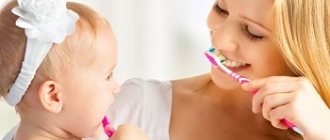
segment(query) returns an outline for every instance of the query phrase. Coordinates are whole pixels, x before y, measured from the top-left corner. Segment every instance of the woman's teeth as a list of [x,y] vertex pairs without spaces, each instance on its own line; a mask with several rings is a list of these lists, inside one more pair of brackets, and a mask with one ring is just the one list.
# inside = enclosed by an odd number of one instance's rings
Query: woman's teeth
[[237,68],[242,67],[248,65],[245,63],[239,62],[227,59],[222,63],[227,67],[233,68]]
[[242,67],[248,65],[247,63],[237,62],[239,61],[230,60],[223,56],[217,48],[214,52],[214,53],[220,60],[224,61],[223,63],[226,67],[233,68],[237,68]]
[[219,57],[221,55],[219,50],[217,48],[214,52],[215,55]]

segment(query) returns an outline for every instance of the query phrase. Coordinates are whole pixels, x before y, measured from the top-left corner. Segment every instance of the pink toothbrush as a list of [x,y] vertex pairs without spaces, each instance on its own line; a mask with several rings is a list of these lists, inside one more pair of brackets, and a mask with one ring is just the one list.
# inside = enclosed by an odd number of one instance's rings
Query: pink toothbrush
[[104,131],[107,135],[110,139],[113,134],[114,134],[115,130],[115,129],[111,127],[110,123],[107,117],[105,116],[102,121],[103,126],[104,130]]
[[[225,66],[223,64],[224,60],[225,59],[221,60],[214,54],[215,49],[213,48],[212,48],[207,51],[204,52],[204,53],[210,62],[214,65],[218,67],[218,68],[226,73],[231,77],[239,82],[240,84],[249,83],[251,80],[245,77],[241,76],[238,74],[232,71]],[[280,121],[289,127],[289,128],[293,129],[293,130],[301,135],[304,135],[303,131],[290,122],[285,119],[283,119]],[[252,94],[256,94],[257,91],[252,91]]]

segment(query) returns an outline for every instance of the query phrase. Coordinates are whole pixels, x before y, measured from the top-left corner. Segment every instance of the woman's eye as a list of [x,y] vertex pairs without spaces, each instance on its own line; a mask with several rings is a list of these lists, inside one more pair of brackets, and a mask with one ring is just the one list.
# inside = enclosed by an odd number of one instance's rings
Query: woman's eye
[[229,12],[221,8],[216,4],[214,5],[214,9],[218,14],[228,16],[229,14]]
[[242,31],[249,40],[255,41],[262,40],[264,37],[256,35],[250,32],[248,25],[242,25]]

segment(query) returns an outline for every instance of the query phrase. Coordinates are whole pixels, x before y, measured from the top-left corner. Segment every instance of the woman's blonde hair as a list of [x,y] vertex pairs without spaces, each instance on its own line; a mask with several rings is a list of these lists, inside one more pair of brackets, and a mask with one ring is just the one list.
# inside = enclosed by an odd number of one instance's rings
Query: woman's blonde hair
[[[74,33],[66,38],[66,39],[63,43],[58,45],[55,43],[38,69],[36,75],[38,78],[49,79],[55,79],[60,77],[62,69],[70,69],[65,67],[71,66],[70,64],[75,49],[79,49],[79,47],[90,47],[94,46],[97,36],[98,26],[101,21],[106,22],[104,18],[98,15],[98,13],[86,6],[78,3],[69,2],[67,5],[68,9],[75,11],[80,17],[76,24],[76,29]],[[18,5],[17,0],[11,1],[2,8],[0,12],[0,97],[5,96],[17,77],[18,74],[21,68],[21,65],[23,61],[24,52],[26,45],[26,37],[24,33],[24,30],[16,26],[15,23],[18,17],[11,12],[11,10]],[[73,56],[77,58],[77,55]]]
[[328,106],[330,107],[330,0],[275,0],[275,21],[274,23],[275,35],[279,44],[280,49],[290,68],[300,76],[303,76],[310,80]]

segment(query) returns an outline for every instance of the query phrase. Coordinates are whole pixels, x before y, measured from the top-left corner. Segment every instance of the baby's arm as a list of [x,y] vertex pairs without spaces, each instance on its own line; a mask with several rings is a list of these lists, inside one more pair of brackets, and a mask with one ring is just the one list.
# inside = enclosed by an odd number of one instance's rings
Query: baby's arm
[[117,130],[114,134],[109,140],[148,140],[148,137],[141,129],[129,124],[122,124],[124,125],[120,125]]

